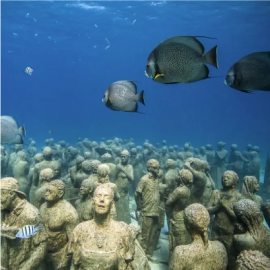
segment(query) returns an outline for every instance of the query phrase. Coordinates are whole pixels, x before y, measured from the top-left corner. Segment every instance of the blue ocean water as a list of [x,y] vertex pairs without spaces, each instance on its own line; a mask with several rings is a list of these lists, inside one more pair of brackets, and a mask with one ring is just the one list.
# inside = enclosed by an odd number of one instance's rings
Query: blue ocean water
[[[227,143],[227,150],[232,143],[238,144],[240,150],[244,150],[248,143],[260,146],[263,158],[269,150],[270,128],[270,93],[260,92],[245,94],[232,89],[223,83],[224,77],[232,64],[247,54],[258,51],[269,51],[270,45],[269,27],[270,23],[270,3],[254,1],[243,2],[187,1],[182,2],[164,1],[99,1],[95,2],[83,1],[74,1],[16,2],[9,1],[1,3],[1,30],[2,34],[1,59],[1,73],[2,115],[11,115],[21,124],[25,124],[28,138],[34,138],[39,146],[44,145],[44,140],[53,137],[56,141],[63,140],[75,145],[78,137],[101,141],[101,137],[110,138],[134,138],[137,145],[148,139],[154,143],[166,139],[169,145],[177,144],[182,145],[189,140],[195,148],[210,142],[214,145],[221,140]],[[162,41],[175,35],[201,35],[218,38],[217,40],[200,39],[207,51],[217,44],[220,70],[210,67],[210,75],[220,77],[189,84],[161,85],[147,78],[144,73],[147,59],[152,49]],[[136,81],[139,91],[145,89],[146,106],[140,105],[138,110],[146,114],[115,112],[105,107],[101,100],[106,89],[112,82],[125,79]],[[22,71],[28,66],[35,69],[31,77]],[[51,129],[54,134],[48,134]]]

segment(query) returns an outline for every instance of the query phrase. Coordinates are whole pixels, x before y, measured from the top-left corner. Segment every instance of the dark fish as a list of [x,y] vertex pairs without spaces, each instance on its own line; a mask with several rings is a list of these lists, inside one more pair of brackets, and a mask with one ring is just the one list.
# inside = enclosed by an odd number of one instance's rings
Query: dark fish
[[26,135],[26,131],[24,126],[23,126],[19,128],[17,123],[15,119],[13,117],[7,116],[1,116],[1,143],[5,143],[10,144],[14,143],[17,144],[23,144],[22,135],[24,136]]
[[19,230],[17,234],[16,235],[17,239],[18,238],[26,239],[36,234],[36,232],[40,231],[41,229],[42,231],[42,226],[35,227],[34,225],[27,225],[25,226]]
[[138,101],[145,105],[144,98],[144,90],[142,90],[138,95],[137,92],[137,88],[136,84],[131,81],[121,80],[123,81],[118,81],[111,84],[106,91],[103,97],[102,102],[109,108],[113,110],[119,111],[132,112],[137,112],[138,106]]
[[243,92],[248,93],[252,92],[252,90],[257,90],[270,91],[270,51],[266,52],[257,52],[249,54],[242,58],[237,62],[230,68],[224,81],[224,83],[233,88]]
[[157,82],[166,84],[181,83],[189,83],[209,78],[209,68],[204,64],[209,64],[217,68],[218,68],[217,57],[217,46],[214,47],[204,55],[204,47],[202,43],[196,39],[196,36],[176,36],[164,41],[155,48],[149,55],[145,72],[147,76]]

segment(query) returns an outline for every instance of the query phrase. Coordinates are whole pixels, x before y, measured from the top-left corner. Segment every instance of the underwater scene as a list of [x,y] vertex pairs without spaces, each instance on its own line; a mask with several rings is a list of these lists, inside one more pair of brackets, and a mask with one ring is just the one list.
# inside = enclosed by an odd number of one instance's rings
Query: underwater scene
[[1,1],[1,266],[1,270],[249,270],[270,270],[270,34],[270,2],[265,1]]

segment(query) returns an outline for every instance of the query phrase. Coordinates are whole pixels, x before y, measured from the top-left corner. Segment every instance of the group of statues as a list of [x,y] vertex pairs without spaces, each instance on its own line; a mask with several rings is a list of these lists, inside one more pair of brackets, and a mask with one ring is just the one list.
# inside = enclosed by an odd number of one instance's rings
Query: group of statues
[[[72,269],[133,270],[138,269],[147,270],[151,269],[151,263],[160,263],[154,252],[159,246],[159,240],[162,228],[167,227],[169,238],[168,246],[169,252],[168,264],[170,270],[191,269],[239,270],[252,269],[270,269],[270,233],[263,222],[270,224],[270,203],[257,194],[259,190],[260,168],[259,147],[248,145],[247,151],[241,153],[234,144],[229,155],[224,143],[220,142],[215,152],[210,144],[197,150],[187,142],[181,150],[177,145],[168,147],[165,141],[155,147],[147,141],[142,146],[135,146],[133,140],[126,141],[116,138],[99,143],[79,139],[75,148],[62,141],[55,143],[53,139],[47,139],[41,153],[37,152],[35,142],[31,140],[27,150],[20,145],[12,146],[8,149],[1,145],[1,209],[2,269],[65,270]],[[26,225],[43,226],[41,230],[22,239],[15,235]],[[266,194],[270,192],[270,155],[266,161],[264,186]]]

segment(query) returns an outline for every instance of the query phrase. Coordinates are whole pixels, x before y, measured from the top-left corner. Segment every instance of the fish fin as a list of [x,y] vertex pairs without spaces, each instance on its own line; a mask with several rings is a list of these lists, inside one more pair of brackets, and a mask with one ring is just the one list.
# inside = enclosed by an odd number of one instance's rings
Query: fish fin
[[241,89],[243,90],[238,90],[244,93],[253,94],[254,91],[250,90],[245,90]]
[[156,74],[154,78],[155,79],[157,79],[159,77],[163,77],[165,75],[163,74]]
[[34,229],[35,231],[36,232],[37,232],[43,229],[43,227],[41,225],[39,226]]
[[139,112],[141,111],[137,111],[135,112],[141,114],[145,114],[147,113]]
[[203,59],[205,63],[209,64],[217,68],[218,69],[219,69],[218,65],[217,54],[217,45],[215,46],[211,49],[204,55],[203,54]]
[[189,79],[190,80],[185,82],[187,83],[196,82],[196,81],[203,80],[209,78],[209,70],[207,66],[203,64],[199,70],[198,68],[198,71],[196,75]]
[[138,94],[136,95],[138,99],[138,101],[139,101],[144,105],[146,105],[144,99],[144,90],[143,90]]
[[20,134],[17,134],[16,139],[13,143],[16,144],[24,144],[22,137]]
[[24,125],[20,127],[19,130],[19,134],[24,135],[22,136],[26,136],[26,130]]

